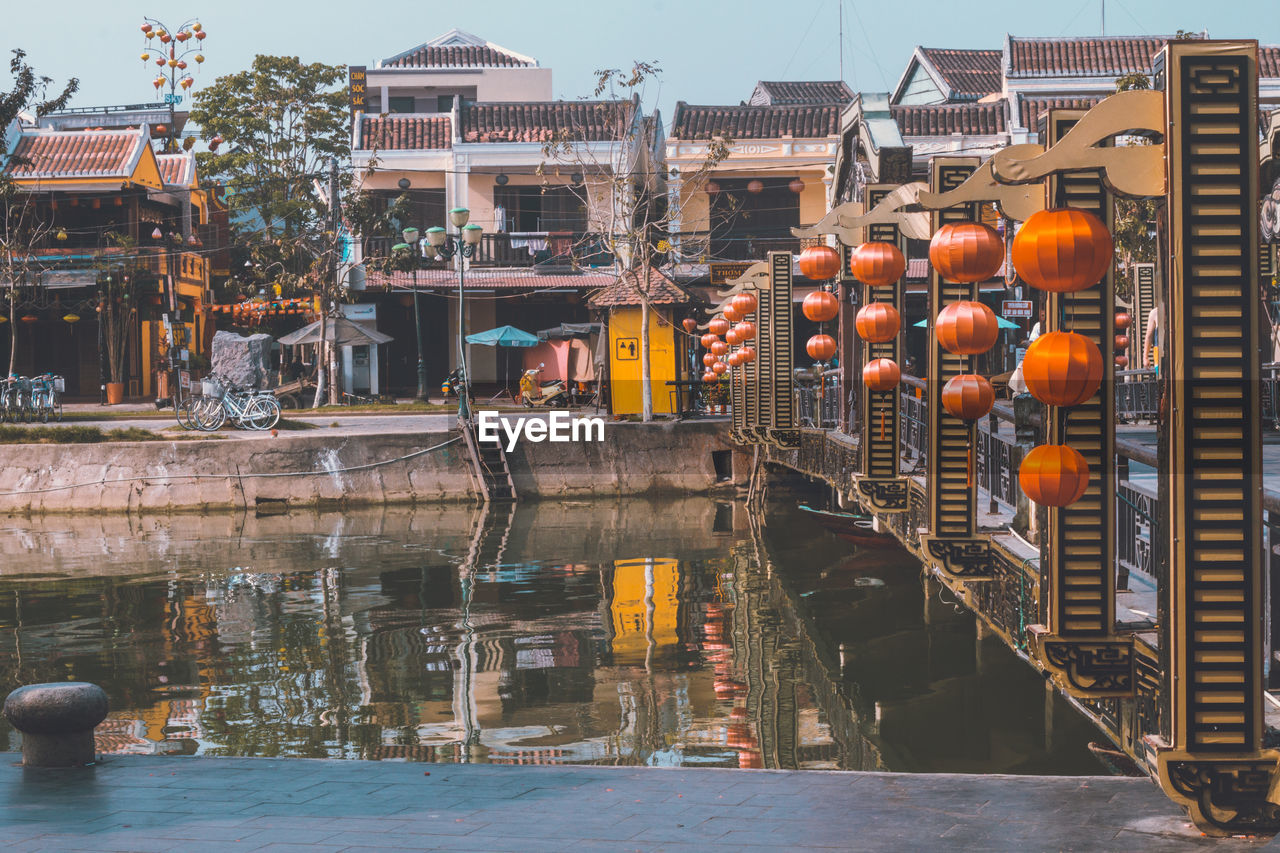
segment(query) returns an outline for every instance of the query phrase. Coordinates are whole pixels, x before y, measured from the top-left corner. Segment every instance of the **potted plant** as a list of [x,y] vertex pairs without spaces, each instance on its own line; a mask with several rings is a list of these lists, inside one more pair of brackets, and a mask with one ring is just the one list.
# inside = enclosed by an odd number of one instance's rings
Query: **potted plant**
[[[155,275],[134,260],[114,263],[108,255],[99,265],[97,310],[99,317],[106,369],[105,385],[107,405],[115,405],[123,401],[126,374],[125,365],[129,332],[137,316],[137,295],[141,285],[154,279]],[[131,241],[118,235],[108,234],[109,239],[125,250],[125,257],[133,256]]]

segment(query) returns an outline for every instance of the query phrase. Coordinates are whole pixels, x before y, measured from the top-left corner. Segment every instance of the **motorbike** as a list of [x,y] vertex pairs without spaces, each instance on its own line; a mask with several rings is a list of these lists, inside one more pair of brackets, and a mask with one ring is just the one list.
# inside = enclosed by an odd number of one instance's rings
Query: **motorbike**
[[459,391],[463,384],[462,377],[462,372],[460,368],[456,368],[447,375],[440,387],[442,395],[447,399],[452,396],[458,395]]
[[560,380],[539,381],[539,377],[545,365],[541,364],[536,368],[525,370],[519,382],[520,402],[525,408],[532,408],[536,406],[551,407],[563,407],[569,404],[568,390],[565,383]]

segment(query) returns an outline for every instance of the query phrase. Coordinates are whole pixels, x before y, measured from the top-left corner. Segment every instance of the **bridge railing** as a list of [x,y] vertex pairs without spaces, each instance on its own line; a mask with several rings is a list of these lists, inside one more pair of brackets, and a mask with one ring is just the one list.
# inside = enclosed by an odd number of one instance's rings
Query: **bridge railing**
[[795,384],[795,400],[797,421],[801,426],[834,429],[839,425],[842,396],[840,386],[840,370],[828,370],[822,374],[821,394],[818,382],[806,371],[806,376]]

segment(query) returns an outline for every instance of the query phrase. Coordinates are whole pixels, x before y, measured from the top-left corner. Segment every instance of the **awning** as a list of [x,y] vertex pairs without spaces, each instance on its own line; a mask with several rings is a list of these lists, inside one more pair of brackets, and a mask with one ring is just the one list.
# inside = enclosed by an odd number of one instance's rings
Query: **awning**
[[[325,321],[325,340],[338,346],[356,346],[386,343],[392,341],[392,337],[364,325],[345,318],[330,318]],[[277,340],[280,345],[290,346],[321,343],[320,328],[321,321],[316,321]]]
[[539,340],[558,340],[574,338],[588,337],[593,334],[598,334],[602,332],[602,323],[563,323],[558,326],[540,330],[536,334]]
[[466,341],[472,344],[488,346],[532,347],[539,343],[539,339],[535,336],[509,325],[506,325],[466,336]]

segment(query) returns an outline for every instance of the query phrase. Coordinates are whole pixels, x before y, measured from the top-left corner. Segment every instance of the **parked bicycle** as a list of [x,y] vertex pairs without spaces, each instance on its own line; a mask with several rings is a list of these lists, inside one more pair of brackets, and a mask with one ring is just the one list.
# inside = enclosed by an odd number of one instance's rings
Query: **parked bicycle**
[[212,432],[218,430],[230,419],[239,428],[258,430],[272,429],[280,421],[281,409],[272,392],[264,390],[247,390],[234,387],[224,377],[213,375],[203,381],[204,395],[193,399],[188,407],[180,407],[178,412],[179,422],[185,426],[184,419],[199,429]]
[[62,393],[64,389],[64,377],[51,374],[43,374],[34,378],[12,375],[0,381],[0,420],[11,422],[48,421],[50,417],[62,420]]
[[42,423],[47,423],[51,417],[60,422],[63,414],[62,395],[65,388],[65,380],[62,376],[46,373],[32,379],[32,403],[35,414]]

